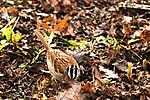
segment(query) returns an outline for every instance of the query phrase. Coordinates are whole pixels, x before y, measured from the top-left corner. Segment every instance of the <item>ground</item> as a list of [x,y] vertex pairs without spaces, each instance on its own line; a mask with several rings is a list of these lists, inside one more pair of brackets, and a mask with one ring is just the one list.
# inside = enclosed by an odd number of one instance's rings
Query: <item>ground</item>
[[[150,74],[149,76],[150,68],[150,17],[150,2],[147,0],[132,0],[132,2],[128,0],[16,0],[2,0],[0,4],[0,81],[0,99],[22,99],[29,100],[27,99],[56,100],[129,100],[150,100]],[[50,44],[53,49],[59,49],[68,54],[73,56],[77,61],[79,65],[83,67],[83,73],[76,82],[70,83],[70,87],[66,87],[66,84],[62,83],[55,83],[60,86],[56,88],[51,78],[53,77],[48,73],[44,71],[48,71],[46,60],[46,51],[41,43],[34,33],[38,29],[40,30]]]

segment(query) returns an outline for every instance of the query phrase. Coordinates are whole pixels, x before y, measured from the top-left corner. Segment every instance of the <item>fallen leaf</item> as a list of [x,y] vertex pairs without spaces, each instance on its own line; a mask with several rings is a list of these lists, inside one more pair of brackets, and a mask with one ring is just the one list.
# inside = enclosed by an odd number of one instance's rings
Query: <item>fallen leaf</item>
[[14,15],[18,15],[19,13],[19,11],[15,8],[7,8],[7,11],[10,13]]
[[128,16],[123,16],[125,22],[130,23],[132,21],[132,17]]
[[88,81],[85,85],[81,86],[81,90],[85,93],[93,93],[94,91],[94,84],[89,82]]
[[42,27],[46,29],[50,29],[49,25],[47,23],[43,23],[42,26]]
[[67,26],[68,28],[68,23],[67,22],[70,17],[66,17],[66,18],[60,21],[54,28],[55,31],[61,31],[61,30],[66,28]]
[[139,75],[137,79],[139,81],[145,72],[146,71],[142,71]]
[[50,21],[51,20],[51,16],[49,16],[43,19],[44,24],[45,23]]
[[133,64],[130,62],[128,62],[128,70],[127,75],[130,80],[132,77],[132,72]]
[[56,100],[84,100],[82,99],[81,98],[81,86],[79,82],[77,82],[79,83],[75,82],[70,84],[69,83],[70,87],[71,88],[65,89],[64,90],[59,92],[57,96],[55,96],[56,98]]
[[148,33],[147,29],[146,31],[145,29],[140,35],[141,38],[146,38]]

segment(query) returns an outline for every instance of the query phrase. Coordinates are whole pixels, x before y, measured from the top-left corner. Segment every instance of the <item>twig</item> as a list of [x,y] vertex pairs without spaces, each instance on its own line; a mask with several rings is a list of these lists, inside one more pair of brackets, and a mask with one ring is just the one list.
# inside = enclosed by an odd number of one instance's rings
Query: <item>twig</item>
[[11,31],[13,31],[13,30],[15,27],[20,17],[18,17],[17,20],[16,20],[14,25]]

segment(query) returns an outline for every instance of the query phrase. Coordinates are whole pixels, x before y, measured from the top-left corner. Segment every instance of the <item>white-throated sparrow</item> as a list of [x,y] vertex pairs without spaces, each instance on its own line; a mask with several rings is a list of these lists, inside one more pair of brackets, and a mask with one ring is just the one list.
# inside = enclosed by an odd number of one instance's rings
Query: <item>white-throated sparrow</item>
[[59,82],[63,81],[74,80],[78,79],[78,78],[80,74],[81,69],[75,59],[71,56],[65,53],[58,49],[52,49],[46,40],[41,33],[40,30],[36,30],[35,33],[36,35],[40,40],[46,49],[47,53],[47,63],[50,74],[54,77],[53,78],[57,79]]

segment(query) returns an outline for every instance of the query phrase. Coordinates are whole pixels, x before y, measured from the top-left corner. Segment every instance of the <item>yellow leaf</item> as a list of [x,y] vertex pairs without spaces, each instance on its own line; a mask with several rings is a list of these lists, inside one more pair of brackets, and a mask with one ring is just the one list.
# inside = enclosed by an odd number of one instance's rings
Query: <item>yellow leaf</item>
[[132,72],[133,64],[130,62],[128,62],[128,70],[127,75],[130,80],[132,77]]
[[138,82],[142,76],[145,72],[146,71],[142,71],[138,77],[137,80],[138,78]]
[[22,39],[22,38],[25,36],[20,33],[14,34],[14,32],[12,32],[12,42],[15,43]]
[[143,69],[146,70],[147,68],[148,61],[145,59],[144,58],[142,65]]
[[41,83],[42,87],[42,89],[43,89],[47,87],[48,79],[46,78],[45,77]]
[[39,94],[35,94],[31,97],[35,99],[39,98]]
[[47,100],[48,99],[44,93],[40,93],[44,95],[43,96],[41,99],[42,100]]

